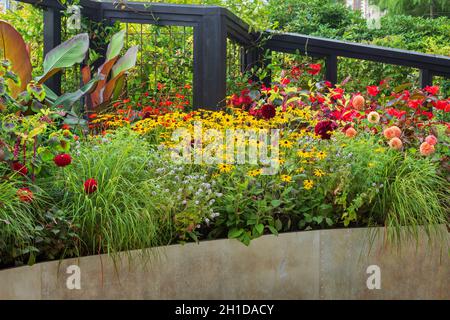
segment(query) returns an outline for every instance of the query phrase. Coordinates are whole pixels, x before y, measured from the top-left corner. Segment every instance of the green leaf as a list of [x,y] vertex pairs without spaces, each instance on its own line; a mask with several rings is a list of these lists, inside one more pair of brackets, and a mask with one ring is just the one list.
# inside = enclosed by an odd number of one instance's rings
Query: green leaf
[[37,151],[37,152],[40,156],[43,161],[46,162],[52,161],[54,156],[53,156],[52,152],[47,149],[48,148],[39,147]]
[[232,228],[234,229],[230,229],[228,233],[228,238],[233,239],[233,238],[237,238],[243,234],[244,230],[242,229]]
[[323,220],[323,216],[318,216],[313,219],[318,223],[316,224],[320,224]]
[[125,55],[119,59],[112,69],[112,77],[113,79],[119,76],[124,72],[134,67],[136,63],[137,55],[137,53],[139,48],[138,46],[134,46],[130,48],[129,48]]
[[56,47],[49,52],[46,56],[43,64],[44,74],[36,79],[40,85],[63,68],[70,67],[77,63],[81,63],[84,59],[89,48],[89,37],[87,33],[83,33],[75,36],[67,41]]
[[327,218],[325,220],[328,225],[328,226],[332,226],[334,224],[332,220],[333,219]]
[[262,224],[257,224],[255,227],[256,231],[260,234],[262,234],[264,230],[264,225]]
[[62,106],[63,106],[65,110],[70,110],[71,106],[76,102],[78,101],[85,95],[93,90],[98,81],[98,77],[94,77],[94,78],[81,88],[74,92],[64,94],[54,101],[53,106],[53,107]]
[[277,235],[278,235],[278,231],[272,226],[269,225],[268,228],[270,230],[272,234]]
[[249,234],[248,233],[244,233],[240,238],[240,241],[247,246],[250,244],[251,238]]
[[55,93],[49,88],[44,84],[41,86],[44,88],[46,95],[46,100],[50,101],[51,102],[56,101],[54,100],[58,99],[58,95]]
[[87,121],[77,116],[76,114],[68,112],[65,117],[64,119],[64,123],[70,125],[76,125],[85,126],[87,123]]
[[274,207],[277,207],[281,205],[281,200],[277,199],[275,199],[271,201],[271,205]]
[[280,219],[277,219],[275,222],[275,226],[276,230],[280,231],[282,228],[282,223]]
[[112,59],[118,56],[123,47],[124,43],[125,33],[126,35],[126,30],[124,29],[113,35],[107,49],[106,58],[107,61]]

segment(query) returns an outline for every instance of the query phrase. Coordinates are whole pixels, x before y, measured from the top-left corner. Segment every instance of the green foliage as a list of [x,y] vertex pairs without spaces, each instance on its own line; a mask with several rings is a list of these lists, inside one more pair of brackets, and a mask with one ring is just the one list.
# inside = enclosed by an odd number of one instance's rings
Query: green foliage
[[[352,11],[343,4],[331,1],[277,0],[271,0],[269,4],[270,22],[277,24],[280,30],[354,42],[358,42],[428,53],[448,56],[450,51],[450,45],[447,38],[450,33],[450,25],[449,18],[443,17],[432,19],[402,15],[388,15],[381,18],[381,29],[369,29],[365,20],[361,17],[359,12]],[[344,58],[339,58],[339,64],[338,77],[340,81],[351,75],[352,80],[347,84],[347,88],[355,91],[362,90],[368,85],[376,84],[382,79],[391,78],[394,86],[407,82],[418,84],[418,71],[410,68]],[[446,88],[448,84],[448,80],[437,79],[436,83]]]
[[432,18],[439,16],[445,16],[450,17],[450,12],[447,12],[449,4],[447,0],[371,0],[371,2],[379,6],[383,10],[387,10],[389,15],[405,14],[415,16],[428,16]]
[[[77,255],[77,242],[80,240],[75,232],[76,228],[70,221],[61,215],[61,211],[51,209],[47,210],[48,204],[47,200],[42,190],[35,186],[29,186],[18,180],[14,179],[12,181],[0,180],[0,265],[5,266],[21,265],[25,263],[31,264],[41,260],[55,259]],[[18,190],[24,186],[29,188],[33,194],[31,203],[21,201],[18,196]],[[0,163],[0,175],[4,174],[5,167]]]

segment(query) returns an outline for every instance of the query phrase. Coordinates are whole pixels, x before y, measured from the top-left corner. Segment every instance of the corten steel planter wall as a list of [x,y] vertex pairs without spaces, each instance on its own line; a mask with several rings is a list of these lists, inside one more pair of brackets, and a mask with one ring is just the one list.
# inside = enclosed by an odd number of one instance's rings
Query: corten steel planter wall
[[[111,258],[105,255],[45,263],[0,271],[0,299],[6,299],[450,299],[449,284],[450,275],[447,231],[443,228],[443,237],[435,241],[434,245],[430,245],[427,237],[423,234],[418,243],[403,244],[400,251],[383,241],[383,228],[377,228],[378,234],[370,246],[367,228],[288,233],[277,236],[264,236],[254,241],[247,247],[235,240],[224,240],[206,241],[199,244],[176,245],[151,249],[152,257],[145,267],[137,251],[121,255],[122,259],[115,265]],[[81,290],[69,290],[66,286],[67,277],[66,268],[74,263],[81,268]],[[378,265],[381,270],[381,289],[368,290],[366,283],[369,276],[366,272],[368,265]]]

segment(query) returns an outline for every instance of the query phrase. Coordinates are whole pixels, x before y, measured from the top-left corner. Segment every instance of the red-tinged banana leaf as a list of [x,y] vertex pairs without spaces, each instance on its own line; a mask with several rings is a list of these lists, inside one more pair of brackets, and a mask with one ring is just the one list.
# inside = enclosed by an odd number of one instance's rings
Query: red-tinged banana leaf
[[125,73],[127,71],[135,66],[137,57],[138,46],[134,46],[129,48],[125,55],[119,59],[112,69],[112,77],[110,81],[106,85],[105,89],[103,93],[103,101],[109,101],[114,93],[117,84],[120,84],[120,79]]
[[105,86],[110,72],[112,68],[116,62],[118,58],[119,57],[114,57],[113,59],[109,60],[99,67],[98,74],[99,79],[100,79],[96,89],[91,95],[93,105],[95,106],[99,105],[103,103],[103,93],[105,90]]
[[124,56],[119,59],[112,69],[112,78],[114,78],[118,76],[128,70],[134,67],[136,63],[137,55],[139,47],[137,46],[133,46],[128,49]]
[[89,38],[87,33],[77,35],[65,42],[51,50],[46,56],[44,60],[43,66],[44,70],[44,74],[36,79],[40,85],[52,76],[61,70],[61,69],[73,66],[74,64],[81,63],[84,59],[89,48]]
[[81,72],[83,84],[87,84],[91,79],[91,73],[90,66],[86,65],[81,70]]
[[101,105],[104,101],[103,97],[103,93],[111,70],[118,59],[120,53],[123,47],[126,30],[122,30],[117,33],[113,35],[107,49],[105,63],[99,68],[98,73],[100,80],[95,91],[91,95],[92,103],[94,107]]
[[11,65],[11,71],[17,75],[21,82],[17,85],[11,81],[8,84],[11,90],[11,97],[16,98],[18,94],[26,90],[28,84],[32,78],[31,74],[32,68],[28,51],[25,43],[22,37],[15,28],[8,23],[0,20],[0,43],[1,59],[10,61]]
[[122,94],[125,83],[125,80],[126,78],[124,74],[123,76],[119,78],[116,82],[116,85],[113,92],[112,99],[113,100],[117,100],[120,96]]

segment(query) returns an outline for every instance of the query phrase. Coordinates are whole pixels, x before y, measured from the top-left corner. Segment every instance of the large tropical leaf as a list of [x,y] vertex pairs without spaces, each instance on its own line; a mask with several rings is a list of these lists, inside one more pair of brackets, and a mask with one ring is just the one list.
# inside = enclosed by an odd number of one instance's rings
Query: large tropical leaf
[[134,46],[129,48],[125,55],[119,59],[112,69],[112,76],[110,80],[107,84],[103,92],[103,97],[102,102],[109,101],[114,93],[117,95],[118,89],[123,87],[123,77],[126,71],[134,67],[136,63],[138,48],[138,46]]
[[58,72],[63,68],[71,67],[75,64],[80,63],[83,61],[89,48],[89,38],[87,33],[77,35],[53,49],[46,55],[43,66],[44,70],[44,74],[40,77],[37,80],[39,84],[43,83],[52,76]]
[[108,61],[113,59],[114,58],[118,57],[119,54],[122,49],[124,44],[124,40],[126,32],[126,30],[124,29],[113,35],[107,49],[106,57],[105,61]]
[[31,74],[32,68],[28,51],[25,43],[22,37],[13,26],[6,22],[0,20],[0,54],[1,59],[10,61],[11,65],[11,71],[17,75],[20,80],[19,86],[11,81],[7,82],[11,90],[11,97],[16,98],[19,93],[25,91],[28,83],[30,82],[32,78]]
[[53,107],[55,107],[62,106],[65,110],[69,111],[73,104],[87,94],[95,89],[95,85],[96,85],[98,81],[98,77],[95,77],[82,87],[76,91],[75,92],[67,93],[62,95],[57,99],[53,102]]
[[125,55],[119,59],[112,69],[112,78],[115,78],[126,71],[134,67],[136,63],[137,55],[139,46],[134,46],[130,48],[129,48]]
[[117,60],[117,56],[112,59],[107,61],[99,68],[98,72],[99,82],[96,89],[92,94],[91,96],[93,105],[95,106],[100,104],[103,103],[103,93],[105,89],[105,85],[107,81],[110,72],[113,66]]
[[52,104],[57,98],[58,100],[58,95],[54,92],[48,87],[45,84],[41,86],[44,88],[46,94],[45,98],[46,102],[48,102]]

